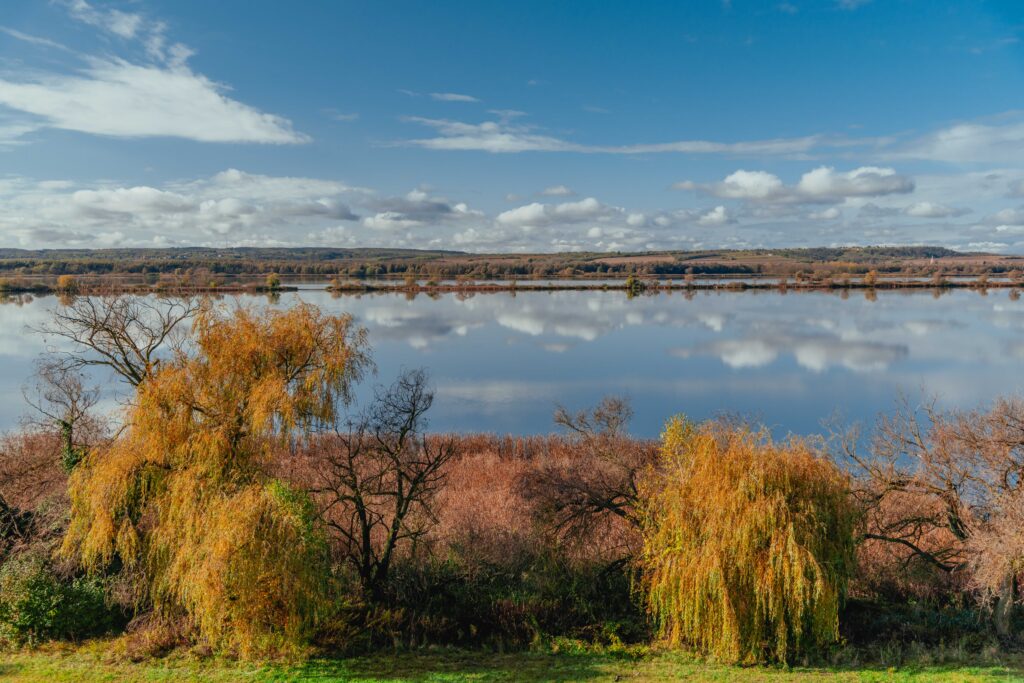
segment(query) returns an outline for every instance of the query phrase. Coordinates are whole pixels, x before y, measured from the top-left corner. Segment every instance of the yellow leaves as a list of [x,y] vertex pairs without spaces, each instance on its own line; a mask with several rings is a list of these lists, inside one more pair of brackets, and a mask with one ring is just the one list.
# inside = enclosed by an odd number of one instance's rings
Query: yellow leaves
[[323,550],[304,496],[284,489],[264,474],[265,458],[274,440],[288,437],[293,429],[333,417],[368,364],[364,332],[354,329],[350,316],[327,316],[313,306],[300,305],[288,310],[257,311],[241,307],[226,311],[205,303],[194,320],[192,350],[164,363],[152,378],[140,386],[127,415],[127,430],[112,444],[91,454],[76,470],[71,482],[72,518],[63,549],[92,570],[107,566],[116,554],[127,567],[138,567],[146,579],[148,600],[159,614],[187,613],[201,635],[214,644],[246,654],[293,645],[304,637],[323,597]]
[[766,434],[714,424],[697,426],[677,417],[668,422],[662,437],[661,468],[647,483],[641,578],[648,606],[665,639],[674,644],[687,643],[727,661],[787,660],[794,652],[837,639],[838,609],[852,562],[852,515],[846,496],[846,480],[832,464],[814,455],[806,445],[797,441],[774,445]]

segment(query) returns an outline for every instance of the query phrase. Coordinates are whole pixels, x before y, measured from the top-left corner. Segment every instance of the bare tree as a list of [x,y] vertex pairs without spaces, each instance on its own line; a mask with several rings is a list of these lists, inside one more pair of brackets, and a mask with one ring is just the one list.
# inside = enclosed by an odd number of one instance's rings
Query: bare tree
[[64,368],[71,370],[92,366],[104,366],[109,368],[132,386],[137,386],[152,374],[166,345],[174,341],[174,334],[179,325],[194,316],[201,306],[200,300],[189,298],[154,298],[130,295],[117,295],[100,297],[76,297],[53,312],[51,320],[35,330],[47,336],[72,342],[74,347],[69,350],[54,350],[53,354]]
[[571,413],[560,406],[555,413],[555,422],[567,432],[568,447],[564,458],[553,458],[525,474],[520,483],[520,489],[525,498],[537,504],[544,522],[559,536],[568,540],[591,538],[596,527],[607,524],[609,517],[620,518],[633,527],[639,527],[637,503],[640,480],[644,472],[655,463],[656,447],[654,443],[632,438],[625,432],[633,411],[626,400],[619,398],[607,397],[593,410]]
[[995,624],[1001,635],[1008,635],[1011,611],[1016,599],[1016,576],[1024,567],[1024,531],[1015,520],[1024,520],[1024,399],[999,399],[986,411],[939,412],[933,402],[914,411],[905,401],[893,417],[881,419],[867,453],[857,449],[855,437],[842,440],[840,451],[856,475],[854,493],[862,504],[865,515],[863,538],[897,545],[945,573],[970,571],[969,584],[995,603]]
[[432,503],[446,476],[446,465],[459,455],[456,443],[452,437],[426,435],[426,414],[434,401],[425,373],[417,370],[404,372],[389,388],[377,391],[375,399],[367,411],[356,419],[319,436],[311,442],[306,456],[310,458],[313,479],[310,490],[320,505],[323,520],[334,535],[341,555],[351,564],[368,594],[378,600],[384,596],[387,577],[400,544],[413,543],[424,534],[433,518]]
[[46,432],[56,431],[59,437],[60,451],[59,460],[65,471],[70,471],[105,434],[106,426],[101,418],[92,412],[101,397],[98,387],[86,385],[86,376],[79,370],[67,366],[62,359],[44,358],[37,361],[33,383],[23,391],[26,401],[35,411],[37,415],[28,417],[26,421],[28,428]]

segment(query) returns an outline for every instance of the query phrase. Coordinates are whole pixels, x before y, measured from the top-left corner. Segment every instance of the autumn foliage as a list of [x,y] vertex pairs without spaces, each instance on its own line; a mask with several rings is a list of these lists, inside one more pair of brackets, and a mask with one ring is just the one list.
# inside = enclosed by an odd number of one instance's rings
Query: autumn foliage
[[[0,436],[0,579],[0,641],[107,634],[123,628],[160,649],[186,643],[246,657],[296,652],[310,645],[342,650],[444,643],[505,649],[565,637],[612,645],[656,640],[732,662],[789,662],[820,653],[838,641],[880,637],[933,643],[994,635],[1013,642],[1024,554],[1024,401],[1005,398],[978,412],[901,411],[880,421],[869,441],[844,432],[834,441],[772,440],[767,432],[730,419],[696,424],[674,417],[657,442],[629,435],[629,404],[609,397],[588,411],[555,411],[556,434],[521,437],[430,432],[427,416],[435,395],[425,372],[407,369],[357,411],[352,389],[370,366],[365,336],[349,316],[332,316],[302,304],[286,310],[214,305],[210,301],[96,297],[67,302],[44,331],[72,342],[74,350],[40,366],[38,397],[29,401],[39,416],[20,432]],[[93,413],[99,394],[87,385],[87,369],[103,365],[133,389],[123,413],[108,422]],[[71,599],[79,611],[26,610]]]
[[676,417],[665,427],[659,472],[650,479],[643,497],[646,515],[642,554],[639,560],[641,590],[662,637],[671,645],[688,645],[728,662],[790,661],[796,655],[839,639],[839,611],[853,563],[853,511],[847,499],[847,481],[835,466],[816,455],[800,441],[775,444],[763,433],[711,424],[698,426]]
[[310,306],[260,313],[241,307],[229,312],[207,305],[196,316],[193,327],[194,351],[180,352],[140,385],[121,437],[89,454],[70,479],[71,519],[63,550],[97,573],[116,562],[131,579],[138,604],[151,606],[161,620],[185,619],[200,637],[216,646],[246,654],[301,644],[327,602],[325,544],[307,495],[267,475],[268,460],[278,444],[316,421],[329,420],[349,397],[351,385],[366,365],[363,338],[348,316],[331,317]]

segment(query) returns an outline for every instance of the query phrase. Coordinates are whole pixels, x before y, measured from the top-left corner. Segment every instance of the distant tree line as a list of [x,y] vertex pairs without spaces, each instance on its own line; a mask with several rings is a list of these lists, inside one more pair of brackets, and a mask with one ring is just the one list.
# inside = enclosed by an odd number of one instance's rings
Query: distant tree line
[[273,272],[281,276],[325,278],[371,278],[494,279],[623,276],[676,277],[695,275],[818,277],[863,274],[872,269],[881,273],[928,274],[940,270],[947,275],[998,274],[1021,268],[1024,264],[1002,257],[964,259],[966,255],[939,247],[852,247],[838,248],[727,250],[680,252],[523,254],[469,254],[460,252],[372,249],[287,248],[54,250],[33,251],[0,248],[0,276],[9,281],[19,278],[53,278],[63,275],[127,277],[153,285],[162,278],[213,279],[265,275]]

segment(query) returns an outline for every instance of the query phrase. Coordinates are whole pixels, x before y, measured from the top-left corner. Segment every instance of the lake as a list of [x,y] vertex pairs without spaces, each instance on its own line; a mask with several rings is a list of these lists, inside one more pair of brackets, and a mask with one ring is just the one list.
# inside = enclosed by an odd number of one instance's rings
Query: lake
[[[301,299],[333,313],[350,312],[367,328],[379,372],[360,391],[365,398],[373,384],[391,380],[404,366],[428,369],[438,396],[430,416],[432,430],[544,433],[552,430],[551,416],[557,403],[574,409],[588,407],[608,393],[629,397],[636,412],[632,432],[655,437],[668,416],[681,412],[700,420],[726,411],[756,417],[778,434],[819,432],[823,421],[839,410],[846,420],[872,422],[880,412],[890,412],[901,392],[915,402],[934,394],[942,406],[972,408],[1000,395],[1024,391],[1024,300],[1014,300],[1009,291],[949,290],[937,297],[930,291],[879,291],[874,301],[857,291],[845,298],[833,293],[721,292],[673,293],[627,298],[622,291],[577,291],[405,297],[402,293],[335,296],[318,288],[280,295],[279,306]],[[59,302],[51,296],[20,303],[0,303],[0,428],[12,428],[26,409],[20,391],[32,370],[32,362],[44,349],[44,340],[27,329],[41,323]],[[267,297],[241,296],[239,300],[266,306]]]

